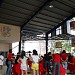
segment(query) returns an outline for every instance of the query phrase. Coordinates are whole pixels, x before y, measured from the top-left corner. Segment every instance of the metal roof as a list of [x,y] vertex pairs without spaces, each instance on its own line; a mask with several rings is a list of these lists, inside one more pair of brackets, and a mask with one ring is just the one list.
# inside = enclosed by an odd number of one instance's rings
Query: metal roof
[[[67,18],[71,16],[72,17],[74,17],[70,15],[73,15],[75,11],[75,0],[0,0],[0,23],[4,23],[13,25],[20,26],[22,30],[23,33],[32,34],[37,35],[35,34],[40,34],[49,32],[50,31],[54,28],[58,26],[56,25],[62,24],[60,23],[64,21],[64,19],[69,20],[65,18]],[[52,7],[49,6],[52,5]]]

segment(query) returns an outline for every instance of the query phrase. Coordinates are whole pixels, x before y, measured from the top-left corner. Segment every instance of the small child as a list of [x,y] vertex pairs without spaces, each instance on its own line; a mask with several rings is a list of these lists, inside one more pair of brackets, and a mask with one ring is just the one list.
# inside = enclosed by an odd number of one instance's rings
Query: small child
[[32,69],[31,68],[32,62],[28,57],[27,62],[28,65],[29,67],[30,72]]
[[43,75],[44,73],[44,61],[43,56],[40,57],[39,66],[39,75]]
[[21,62],[20,54],[18,53],[14,64],[13,67],[12,71],[13,69],[13,75],[21,75],[22,71],[21,73],[21,67],[20,69],[21,65],[22,61]]
[[20,58],[17,60],[18,64],[17,63],[15,67],[16,75],[21,75],[22,74],[21,69],[21,64],[22,62]]

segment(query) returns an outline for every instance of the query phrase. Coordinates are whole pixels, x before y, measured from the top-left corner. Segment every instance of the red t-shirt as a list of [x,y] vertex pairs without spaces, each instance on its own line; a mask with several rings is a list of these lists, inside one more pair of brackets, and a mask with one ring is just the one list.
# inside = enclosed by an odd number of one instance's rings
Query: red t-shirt
[[8,60],[10,60],[11,61],[13,56],[12,53],[9,53],[8,56]]
[[22,61],[20,59],[18,60],[19,62],[20,63],[16,64],[15,69],[16,73],[18,73],[20,75],[22,73],[21,69],[21,65]]
[[55,62],[59,62],[60,64],[60,55],[56,53],[57,54],[53,54],[53,61]]
[[67,60],[65,59],[69,56],[65,53],[62,53],[61,56],[62,59],[65,60]]
[[45,68],[44,70],[44,60],[41,60],[39,64],[39,72],[44,72]]

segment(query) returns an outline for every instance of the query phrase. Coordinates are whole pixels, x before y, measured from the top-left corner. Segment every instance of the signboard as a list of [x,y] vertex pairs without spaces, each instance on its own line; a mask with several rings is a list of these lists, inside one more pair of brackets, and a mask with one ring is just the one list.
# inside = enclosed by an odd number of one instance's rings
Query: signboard
[[60,42],[56,42],[56,48],[62,48],[62,43]]
[[75,35],[75,21],[68,20],[67,23],[67,33],[71,35]]
[[73,30],[75,29],[75,21],[71,21],[70,24],[70,29]]
[[5,41],[11,43],[12,42],[16,42],[20,40],[20,27],[11,25],[5,24],[0,23],[0,39],[1,41]]

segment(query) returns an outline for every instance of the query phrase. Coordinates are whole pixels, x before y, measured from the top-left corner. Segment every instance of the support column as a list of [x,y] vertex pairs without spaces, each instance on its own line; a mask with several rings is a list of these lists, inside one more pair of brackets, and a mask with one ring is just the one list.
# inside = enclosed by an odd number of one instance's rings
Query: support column
[[24,42],[26,41],[22,40],[22,51],[24,51]]
[[46,32],[46,55],[48,52],[48,34]]
[[19,54],[21,51],[21,36],[22,38],[21,32],[21,28],[20,31],[20,36],[19,47]]

